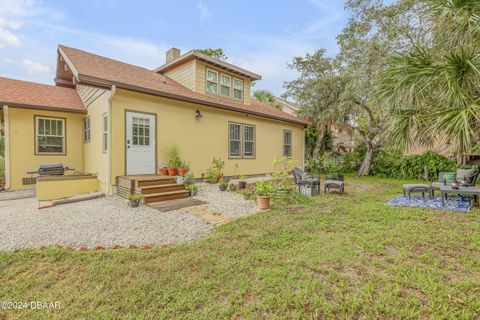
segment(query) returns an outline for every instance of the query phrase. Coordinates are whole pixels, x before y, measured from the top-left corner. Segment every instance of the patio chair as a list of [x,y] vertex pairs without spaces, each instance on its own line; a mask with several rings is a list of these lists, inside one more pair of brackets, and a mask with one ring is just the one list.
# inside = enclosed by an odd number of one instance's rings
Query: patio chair
[[320,177],[316,177],[308,175],[304,170],[299,167],[294,167],[292,171],[292,172],[294,176],[295,182],[298,186],[298,190],[300,194],[301,192],[302,187],[310,187],[310,190],[314,191],[314,187],[317,191],[317,194],[321,193],[320,192]]
[[326,195],[327,190],[330,191],[330,189],[338,189],[341,195],[342,194],[344,193],[344,176],[342,175],[335,175],[337,176],[328,177],[325,182],[324,185],[324,192]]
[[454,180],[461,180],[465,179],[469,186],[475,186],[480,173],[480,171],[475,169],[458,169],[453,176],[453,178],[447,176],[451,173],[445,172],[440,172],[438,176],[438,181],[432,183],[431,187],[432,197],[434,196],[434,191],[439,190],[443,186]]

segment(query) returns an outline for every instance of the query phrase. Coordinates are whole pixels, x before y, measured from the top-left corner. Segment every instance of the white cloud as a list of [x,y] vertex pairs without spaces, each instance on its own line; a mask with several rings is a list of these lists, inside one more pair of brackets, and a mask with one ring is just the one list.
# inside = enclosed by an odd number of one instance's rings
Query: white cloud
[[199,1],[197,4],[197,9],[199,10],[200,14],[200,19],[201,23],[210,18],[214,15],[202,1]]
[[31,15],[29,10],[33,4],[33,0],[0,0],[0,48],[13,47],[20,46],[21,42],[19,38],[15,33],[15,31],[21,28],[22,24],[21,20],[25,17]]
[[35,75],[46,75],[46,76],[51,74],[51,70],[50,67],[39,62],[33,61],[29,59],[23,59],[20,63],[25,69],[28,74]]

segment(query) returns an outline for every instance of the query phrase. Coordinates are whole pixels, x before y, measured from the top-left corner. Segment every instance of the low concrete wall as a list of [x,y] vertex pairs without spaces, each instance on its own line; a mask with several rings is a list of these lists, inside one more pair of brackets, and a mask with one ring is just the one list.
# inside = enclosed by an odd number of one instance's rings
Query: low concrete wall
[[55,200],[98,191],[99,189],[99,183],[97,176],[81,175],[66,175],[64,176],[59,176],[41,177],[37,178],[36,190],[37,192],[37,197],[39,201],[50,200]]

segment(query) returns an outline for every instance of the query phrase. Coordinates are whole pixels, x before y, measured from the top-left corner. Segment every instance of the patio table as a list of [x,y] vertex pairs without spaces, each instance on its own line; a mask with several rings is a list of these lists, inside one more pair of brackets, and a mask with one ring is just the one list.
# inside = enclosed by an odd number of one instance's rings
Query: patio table
[[478,198],[480,194],[480,189],[475,187],[461,187],[461,186],[457,189],[453,189],[452,186],[441,186],[440,190],[441,192],[441,196],[442,204],[443,206],[446,198],[447,200],[449,194],[469,195],[473,195],[474,197],[474,202],[479,206]]

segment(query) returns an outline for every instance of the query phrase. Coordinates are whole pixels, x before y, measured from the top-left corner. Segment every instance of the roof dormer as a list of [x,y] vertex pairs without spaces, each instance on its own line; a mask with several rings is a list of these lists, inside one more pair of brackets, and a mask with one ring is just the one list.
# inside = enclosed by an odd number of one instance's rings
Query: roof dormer
[[180,50],[176,48],[171,48],[166,53],[166,63],[154,70],[158,73],[164,74],[193,91],[200,93],[234,101],[248,105],[250,105],[251,93],[250,95],[251,81],[260,80],[261,76],[226,62],[192,50],[182,55]]

